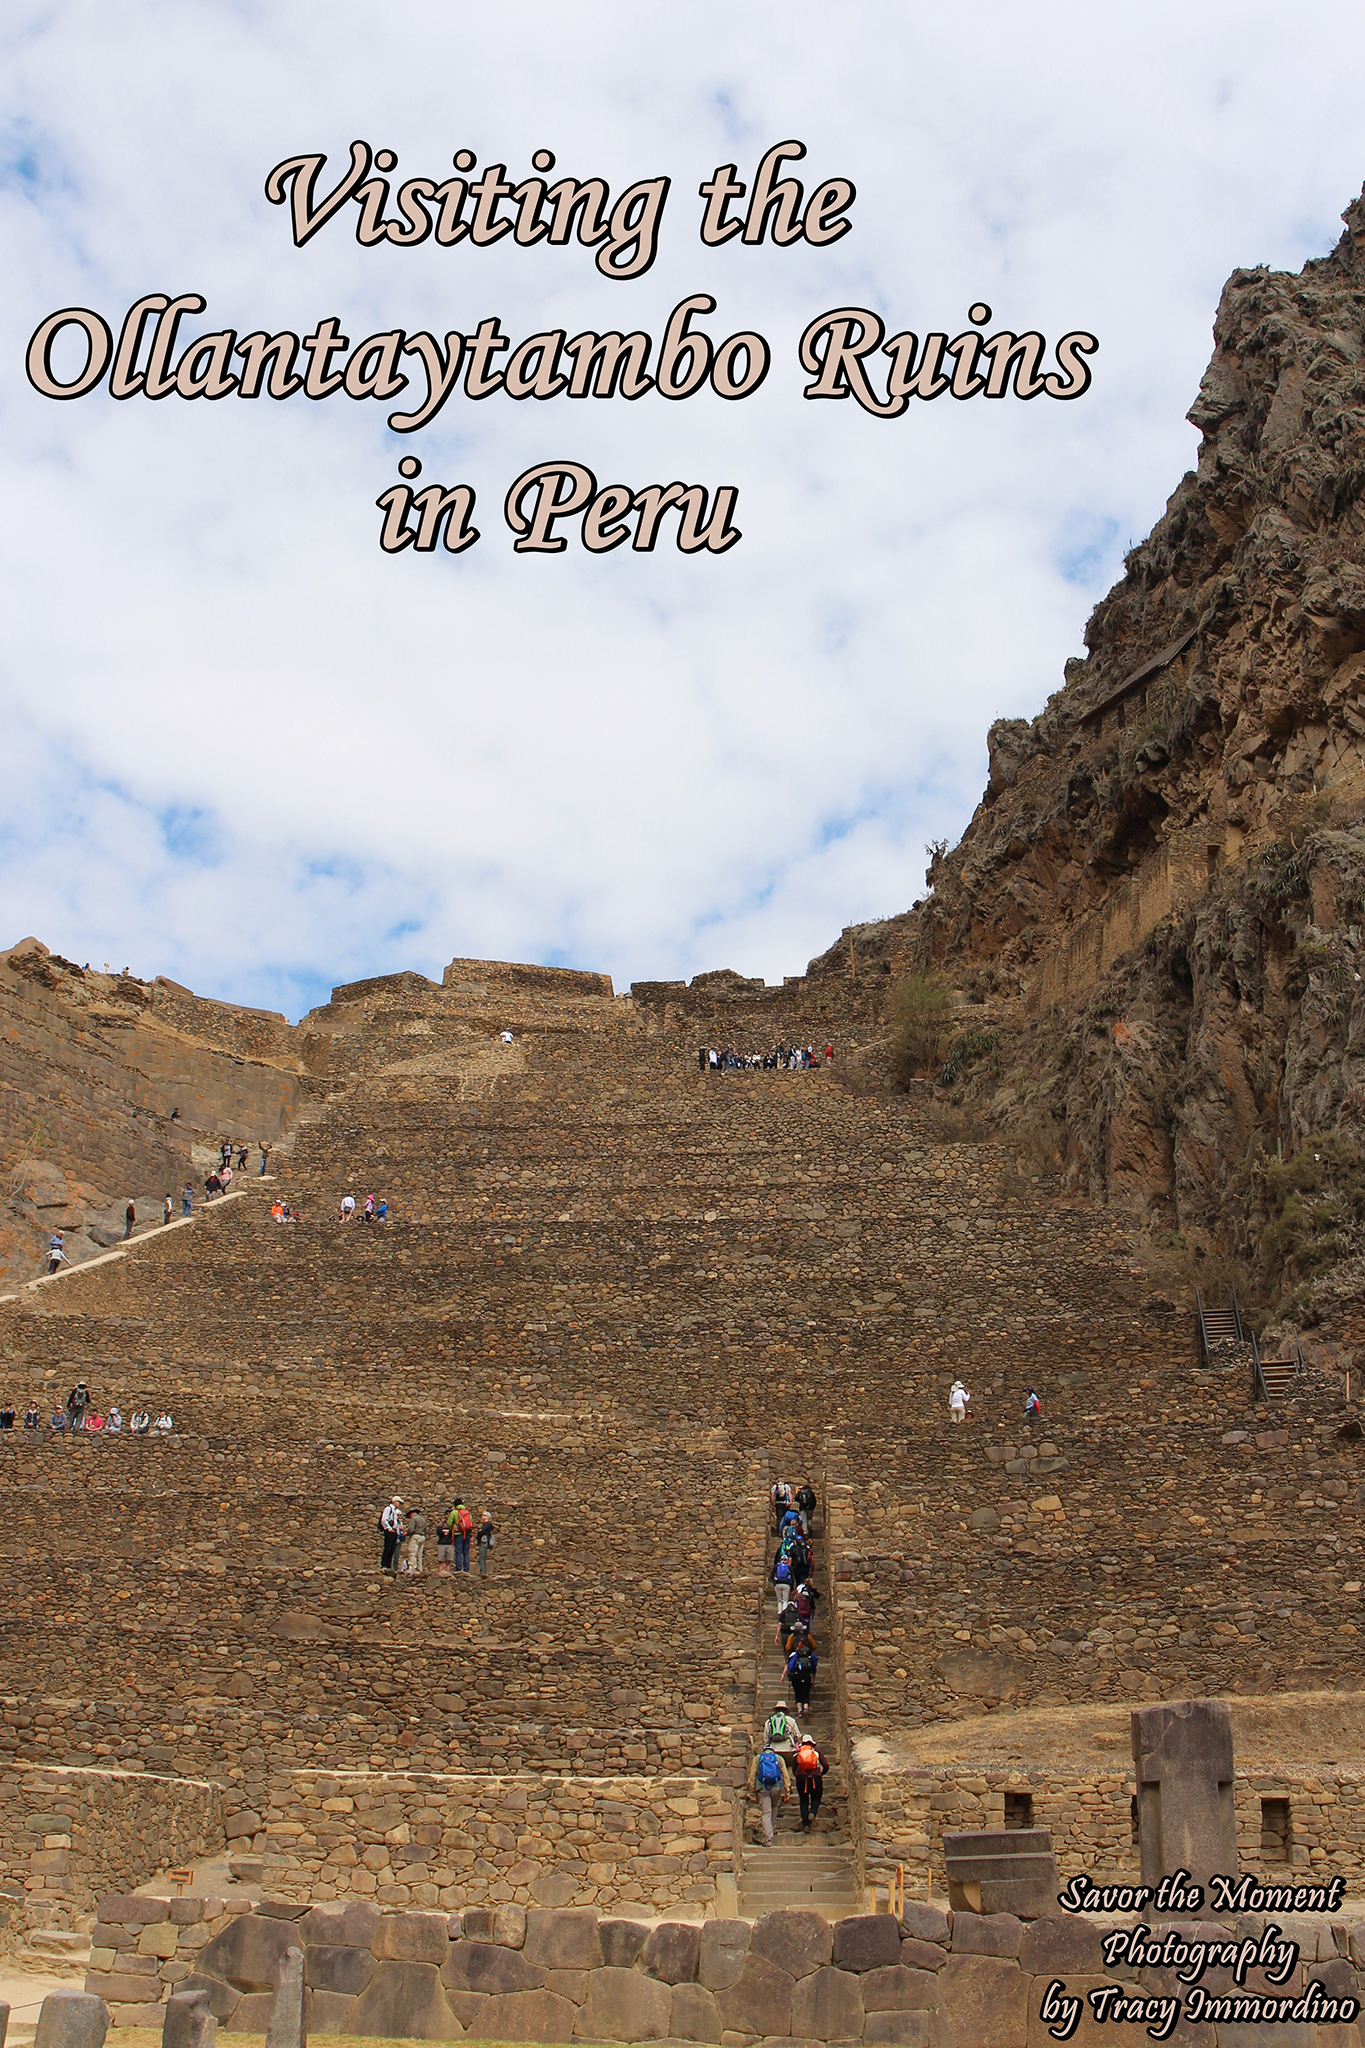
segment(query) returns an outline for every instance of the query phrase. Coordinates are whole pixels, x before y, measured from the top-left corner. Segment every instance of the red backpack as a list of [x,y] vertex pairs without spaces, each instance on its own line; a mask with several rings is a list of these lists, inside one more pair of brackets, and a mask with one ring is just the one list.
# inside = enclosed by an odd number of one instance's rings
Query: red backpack
[[463,1536],[470,1534],[473,1527],[472,1516],[467,1508],[461,1507],[459,1512],[457,1525],[459,1533]]
[[798,1775],[807,1776],[818,1774],[821,1768],[818,1750],[813,1743],[804,1739],[795,1752],[794,1763]]

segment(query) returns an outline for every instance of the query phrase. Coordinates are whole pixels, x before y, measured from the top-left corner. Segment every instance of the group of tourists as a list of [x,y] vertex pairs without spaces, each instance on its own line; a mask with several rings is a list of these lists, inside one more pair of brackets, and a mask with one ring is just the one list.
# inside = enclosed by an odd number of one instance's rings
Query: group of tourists
[[[971,1394],[960,1378],[953,1381],[949,1394],[949,1409],[952,1422],[956,1425],[968,1422],[972,1419]],[[1043,1418],[1041,1399],[1034,1386],[1028,1385],[1025,1389],[1024,1413],[1026,1422],[1041,1422]]]
[[[360,1211],[361,1219],[365,1223],[386,1221],[389,1213],[386,1199],[378,1197],[372,1192],[365,1197],[363,1206]],[[354,1196],[348,1191],[342,1198],[339,1208],[339,1220],[344,1223],[354,1220],[357,1213],[357,1204]]]
[[45,1424],[38,1399],[32,1399],[17,1425],[15,1406],[7,1400],[0,1407],[0,1431],[21,1427],[25,1431],[46,1433],[49,1437],[116,1436],[125,1433],[138,1437],[169,1437],[174,1427],[171,1414],[164,1410],[154,1418],[146,1406],[135,1409],[125,1422],[118,1406],[111,1406],[107,1413],[94,1408],[87,1381],[81,1380],[69,1391],[64,1407],[55,1408]]
[[[812,1624],[819,1595],[813,1581],[811,1544],[816,1495],[807,1481],[794,1491],[780,1478],[770,1491],[773,1533],[778,1538],[770,1574],[779,1611],[774,1645],[783,1653],[785,1678],[796,1710],[806,1711],[820,1658]],[[765,1842],[773,1842],[775,1801],[784,1801],[796,1790],[802,1829],[813,1828],[819,1810],[828,1762],[811,1735],[804,1733],[785,1701],[780,1698],[768,1718],[749,1773],[749,1791],[758,1804]]]
[[[477,1525],[462,1495],[457,1493],[448,1512],[441,1519],[436,1530],[438,1572],[470,1572],[471,1545],[477,1554],[479,1576],[490,1576],[492,1551],[496,1546],[496,1534],[490,1510],[483,1510]],[[381,1569],[394,1575],[424,1573],[424,1552],[430,1524],[419,1504],[408,1504],[396,1493],[379,1517],[378,1531],[382,1538]]]
[[798,1047],[775,1044],[768,1052],[736,1053],[733,1048],[718,1049],[706,1047],[699,1048],[698,1060],[700,1072],[802,1070],[833,1062],[833,1046],[825,1044],[822,1058],[813,1046]]

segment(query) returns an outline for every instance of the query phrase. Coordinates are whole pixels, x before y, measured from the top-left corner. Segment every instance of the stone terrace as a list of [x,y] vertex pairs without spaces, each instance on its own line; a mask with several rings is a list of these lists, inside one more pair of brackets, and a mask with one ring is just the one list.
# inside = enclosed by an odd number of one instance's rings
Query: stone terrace
[[[821,1684],[846,1682],[847,1732],[904,1731],[984,1706],[1357,1681],[1355,1448],[1335,1439],[1335,1417],[1292,1413],[1283,1443],[1245,1412],[1245,1386],[1194,1372],[1191,1343],[1142,1298],[1108,1217],[1021,1175],[993,1146],[946,1140],[926,1099],[866,1091],[879,1070],[877,992],[825,980],[762,993],[732,977],[616,998],[599,978],[457,961],[440,989],[414,975],[342,989],[304,1027],[335,1096],[282,1169],[305,1221],[281,1230],[256,1194],[211,1231],[182,1231],[0,1312],[11,1394],[62,1391],[83,1371],[101,1400],[170,1402],[179,1428],[172,1444],[0,1445],[14,1467],[3,1549],[14,1594],[0,1623],[1,1754],[136,1762],[225,1778],[263,1844],[270,1773],[324,1770],[736,1774],[753,1713],[764,1492],[771,1472],[828,1486],[839,1614]],[[455,1485],[498,1520],[497,1578],[378,1586],[375,1516],[395,1487],[432,1510]],[[832,1070],[702,1078],[696,1048],[832,1038]],[[338,1224],[346,1189],[388,1197],[388,1225]],[[952,1432],[945,1393],[958,1370],[975,1392],[978,1421]],[[1027,1380],[1042,1388],[1049,1418],[1030,1446],[1017,1429]]]

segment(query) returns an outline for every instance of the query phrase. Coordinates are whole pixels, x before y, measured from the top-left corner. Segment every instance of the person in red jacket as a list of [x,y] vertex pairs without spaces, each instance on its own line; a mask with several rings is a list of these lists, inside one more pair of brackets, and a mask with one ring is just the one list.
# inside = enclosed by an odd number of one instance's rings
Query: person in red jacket
[[828,1767],[826,1759],[810,1737],[806,1736],[796,1748],[793,1765],[803,1828],[813,1826],[821,1802],[824,1776]]

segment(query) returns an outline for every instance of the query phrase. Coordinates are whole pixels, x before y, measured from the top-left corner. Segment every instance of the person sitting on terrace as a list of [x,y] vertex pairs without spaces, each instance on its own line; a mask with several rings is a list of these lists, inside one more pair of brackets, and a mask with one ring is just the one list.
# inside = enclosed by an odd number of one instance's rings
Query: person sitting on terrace
[[15,1425],[15,1410],[13,1404],[6,1400],[4,1404],[0,1409],[0,1430],[12,1430]]
[[49,1427],[53,1433],[64,1433],[67,1428],[67,1417],[65,1411],[57,1409],[51,1417]]
[[118,1408],[114,1405],[108,1413],[105,1426],[106,1434],[117,1434],[122,1432],[123,1426],[123,1419]]
[[96,1411],[90,1411],[86,1416],[84,1425],[87,1431],[94,1432],[103,1432],[106,1427],[106,1418],[100,1413]]
[[173,1428],[173,1421],[169,1412],[163,1411],[158,1417],[153,1427],[154,1431],[164,1436],[170,1434]]
[[23,1417],[23,1427],[27,1430],[37,1430],[41,1428],[41,1414],[38,1402],[34,1399],[30,1401]]
[[151,1425],[150,1413],[145,1409],[133,1411],[129,1421],[129,1427],[132,1434],[142,1436],[149,1432]]

